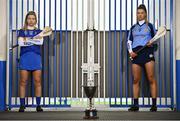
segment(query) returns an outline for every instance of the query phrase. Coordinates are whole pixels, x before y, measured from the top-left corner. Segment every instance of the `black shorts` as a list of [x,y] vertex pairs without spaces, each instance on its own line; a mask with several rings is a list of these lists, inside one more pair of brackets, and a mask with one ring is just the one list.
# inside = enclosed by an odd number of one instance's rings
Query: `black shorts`
[[[146,64],[146,63],[151,61],[155,61],[154,54],[154,47],[148,47],[144,48],[142,51],[141,50],[135,58],[133,58],[132,63],[135,64],[142,65]],[[139,47],[133,48],[133,52],[135,52],[141,48],[143,47],[141,46],[137,46]]]

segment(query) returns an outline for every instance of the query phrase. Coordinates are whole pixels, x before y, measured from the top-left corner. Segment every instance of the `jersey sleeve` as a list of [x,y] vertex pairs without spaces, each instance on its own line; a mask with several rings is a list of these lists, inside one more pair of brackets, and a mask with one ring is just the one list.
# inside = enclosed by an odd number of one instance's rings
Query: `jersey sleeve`
[[149,23],[148,25],[150,29],[151,37],[153,38],[155,36],[156,32],[156,30],[153,24]]
[[132,29],[135,27],[133,26],[132,26],[129,32],[127,40],[127,47],[130,54],[132,51],[132,46],[133,38]]
[[134,27],[131,27],[130,31],[129,29],[128,38],[127,40],[133,41],[132,29]]

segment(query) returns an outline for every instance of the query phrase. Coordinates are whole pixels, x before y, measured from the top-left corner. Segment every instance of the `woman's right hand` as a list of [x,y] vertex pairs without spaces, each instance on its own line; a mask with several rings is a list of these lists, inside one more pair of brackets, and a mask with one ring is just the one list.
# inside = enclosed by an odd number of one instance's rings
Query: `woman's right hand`
[[134,58],[138,55],[136,53],[132,52],[130,53],[129,53],[131,58]]

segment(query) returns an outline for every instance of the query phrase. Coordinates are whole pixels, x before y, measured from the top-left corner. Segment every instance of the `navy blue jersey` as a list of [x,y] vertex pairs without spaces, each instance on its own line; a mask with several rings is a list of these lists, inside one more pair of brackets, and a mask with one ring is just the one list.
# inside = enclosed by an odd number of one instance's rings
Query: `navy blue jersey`
[[[24,54],[24,53],[31,52],[37,53],[37,54],[41,55],[40,50],[40,46],[39,45],[29,44],[29,46],[26,46],[21,47],[20,56]],[[18,37],[24,37],[31,38],[35,36],[41,32],[42,31],[38,29],[34,30],[22,30],[22,29],[18,31]],[[28,43],[26,44],[28,45]]]

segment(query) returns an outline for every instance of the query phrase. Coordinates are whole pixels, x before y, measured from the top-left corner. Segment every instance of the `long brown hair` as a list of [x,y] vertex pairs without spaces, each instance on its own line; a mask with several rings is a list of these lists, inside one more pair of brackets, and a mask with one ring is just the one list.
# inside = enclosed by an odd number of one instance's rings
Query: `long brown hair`
[[26,30],[28,25],[27,20],[29,15],[33,15],[35,17],[36,23],[37,25],[37,16],[35,12],[33,11],[29,11],[26,16],[25,19],[24,25],[23,29]]
[[[147,10],[145,5],[143,4],[142,4],[138,6],[137,11],[140,9],[144,10],[145,14],[146,14],[145,18],[145,22],[148,23],[147,14]],[[137,20],[138,22],[138,17]]]

